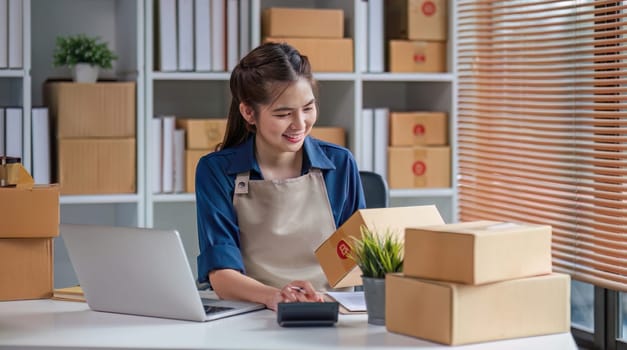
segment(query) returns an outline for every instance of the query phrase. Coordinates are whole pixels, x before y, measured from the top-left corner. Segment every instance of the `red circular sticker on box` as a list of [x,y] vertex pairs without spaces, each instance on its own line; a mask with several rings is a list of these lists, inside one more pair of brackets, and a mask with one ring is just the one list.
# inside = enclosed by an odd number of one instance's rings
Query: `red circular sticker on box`
[[414,62],[418,62],[423,63],[426,61],[426,56],[423,54],[414,54],[413,58]]
[[413,134],[417,136],[424,135],[425,131],[425,129],[424,125],[420,124],[415,124],[413,130]]
[[425,1],[422,6],[422,11],[425,16],[431,16],[435,14],[436,10],[436,5],[431,1]]
[[413,172],[416,176],[420,176],[424,175],[425,171],[426,171],[426,167],[425,163],[421,161],[418,161],[414,163],[412,167]]
[[347,259],[350,253],[351,249],[349,245],[343,240],[340,240],[337,245],[336,250],[337,255],[342,259]]

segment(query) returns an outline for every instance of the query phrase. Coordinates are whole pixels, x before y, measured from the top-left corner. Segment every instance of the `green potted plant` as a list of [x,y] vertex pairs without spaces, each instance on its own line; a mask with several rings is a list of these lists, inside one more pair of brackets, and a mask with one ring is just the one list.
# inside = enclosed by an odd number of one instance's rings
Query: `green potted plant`
[[108,47],[106,42],[100,42],[100,38],[96,37],[89,37],[83,34],[64,37],[57,37],[56,42],[56,46],[53,55],[53,63],[55,67],[66,66],[72,69],[73,75],[74,82],[96,82],[99,68],[108,69],[112,68],[112,62],[118,57]]
[[361,238],[357,238],[353,237],[350,256],[361,270],[369,324],[385,325],[385,275],[388,273],[401,272],[403,264],[403,243],[394,232],[388,229],[382,232],[377,232],[368,228],[367,226],[361,224],[360,228]]

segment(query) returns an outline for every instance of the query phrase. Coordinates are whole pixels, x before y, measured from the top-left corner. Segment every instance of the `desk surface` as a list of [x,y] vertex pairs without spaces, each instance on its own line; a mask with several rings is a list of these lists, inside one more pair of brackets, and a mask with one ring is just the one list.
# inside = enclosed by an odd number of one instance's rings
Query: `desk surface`
[[526,349],[577,349],[572,336],[568,333],[451,347],[437,344],[410,337],[387,332],[384,326],[368,325],[366,315],[341,315],[338,324],[334,327],[308,328],[281,328],[276,321],[276,314],[269,309],[210,322],[201,323],[115,314],[91,311],[85,303],[50,300],[34,300],[32,301],[0,302],[0,349],[62,349],[73,348],[90,349],[94,348],[159,349],[169,348],[182,349],[297,349],[365,348],[374,349],[433,349],[437,348],[456,349],[480,349],[484,350],[503,349],[511,350]]

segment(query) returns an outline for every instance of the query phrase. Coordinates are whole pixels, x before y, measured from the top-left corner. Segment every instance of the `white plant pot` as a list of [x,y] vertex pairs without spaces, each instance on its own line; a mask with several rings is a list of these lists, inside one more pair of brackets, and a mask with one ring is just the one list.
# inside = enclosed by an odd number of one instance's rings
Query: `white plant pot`
[[85,63],[79,63],[74,66],[72,71],[73,77],[74,82],[81,83],[96,83],[98,76],[99,68],[100,67]]

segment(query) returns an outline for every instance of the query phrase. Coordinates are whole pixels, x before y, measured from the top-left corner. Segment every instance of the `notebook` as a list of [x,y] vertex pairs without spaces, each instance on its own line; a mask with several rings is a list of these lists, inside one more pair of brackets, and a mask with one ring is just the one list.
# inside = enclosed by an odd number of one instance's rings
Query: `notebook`
[[179,233],[175,230],[167,230],[105,226],[60,224],[60,232],[84,295],[91,310],[118,313],[195,321],[208,321],[262,309],[264,304],[201,298],[191,271]]

